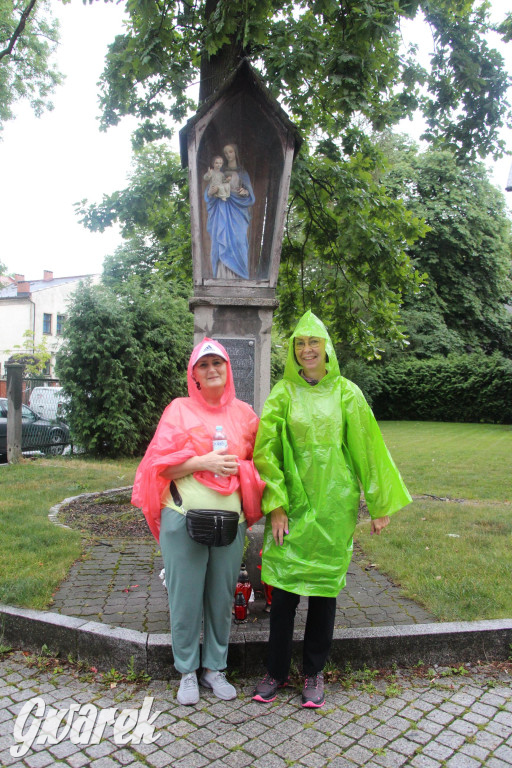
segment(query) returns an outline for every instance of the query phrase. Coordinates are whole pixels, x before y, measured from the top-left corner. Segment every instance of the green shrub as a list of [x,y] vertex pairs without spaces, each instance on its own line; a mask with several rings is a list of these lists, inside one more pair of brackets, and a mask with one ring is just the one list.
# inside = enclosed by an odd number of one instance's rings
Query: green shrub
[[184,297],[174,294],[169,286],[156,278],[152,288],[143,288],[135,279],[117,292],[103,285],[84,284],[75,292],[66,323],[63,346],[57,356],[57,371],[64,390],[71,396],[67,413],[75,442],[92,455],[112,457],[128,456],[140,453],[149,442],[164,408],[174,397],[186,394],[186,370],[193,342],[193,319]]
[[284,342],[277,342],[273,340],[271,348],[271,368],[270,375],[271,379],[270,384],[271,388],[283,377],[287,354],[288,344]]
[[382,389],[382,384],[377,367],[366,364],[363,360],[357,359],[351,359],[346,362],[340,361],[340,370],[343,376],[358,385],[370,406],[373,406],[374,401],[378,396]]
[[410,359],[392,363],[377,369],[382,389],[375,398],[373,404],[375,414],[378,419],[466,422],[512,423],[512,361],[497,353],[487,356],[481,353],[466,355],[453,355],[446,357],[436,357],[426,360]]

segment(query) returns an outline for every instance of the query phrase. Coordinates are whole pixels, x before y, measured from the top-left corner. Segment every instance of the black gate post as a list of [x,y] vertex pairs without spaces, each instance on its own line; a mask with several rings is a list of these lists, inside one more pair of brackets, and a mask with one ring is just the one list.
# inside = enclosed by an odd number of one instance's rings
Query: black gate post
[[22,453],[22,376],[24,365],[17,363],[6,363],[5,366],[7,374],[7,396],[8,404],[7,427],[7,457],[8,463],[16,463],[20,460]]

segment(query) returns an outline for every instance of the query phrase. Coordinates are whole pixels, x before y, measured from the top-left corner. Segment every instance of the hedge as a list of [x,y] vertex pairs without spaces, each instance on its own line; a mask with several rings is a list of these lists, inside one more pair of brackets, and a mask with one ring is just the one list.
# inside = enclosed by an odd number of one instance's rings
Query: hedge
[[425,360],[413,359],[391,363],[378,369],[380,389],[373,398],[373,409],[377,419],[461,422],[512,423],[512,361],[495,352],[492,356],[476,353],[468,355],[453,355],[446,357],[436,357]]

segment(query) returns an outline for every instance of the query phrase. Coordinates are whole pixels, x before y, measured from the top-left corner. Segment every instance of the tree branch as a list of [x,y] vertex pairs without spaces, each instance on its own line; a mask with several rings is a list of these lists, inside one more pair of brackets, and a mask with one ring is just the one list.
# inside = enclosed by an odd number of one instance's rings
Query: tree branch
[[30,0],[29,4],[22,14],[18,25],[10,39],[8,46],[2,51],[0,51],[0,60],[6,56],[11,54],[18,39],[25,29],[26,23],[37,1],[38,0]]

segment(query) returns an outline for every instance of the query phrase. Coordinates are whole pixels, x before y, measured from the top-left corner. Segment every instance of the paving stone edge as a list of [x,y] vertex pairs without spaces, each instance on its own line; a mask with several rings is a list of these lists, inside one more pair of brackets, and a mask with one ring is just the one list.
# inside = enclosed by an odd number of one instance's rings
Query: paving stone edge
[[[458,622],[335,630],[331,660],[343,668],[348,661],[353,668],[372,667],[411,666],[421,661],[426,664],[450,665],[463,662],[502,661],[509,658],[512,641],[512,619],[490,621]],[[72,617],[50,612],[0,605],[0,642],[5,645],[38,652],[44,644],[53,652],[92,664],[101,670],[115,669],[125,672],[132,659],[136,670],[146,672],[154,679],[166,679],[173,676],[171,634],[152,634]],[[268,633],[262,632],[246,636],[242,633],[230,641],[228,664],[242,674],[256,674],[262,671]],[[301,633],[295,633],[293,651],[301,653]]]

